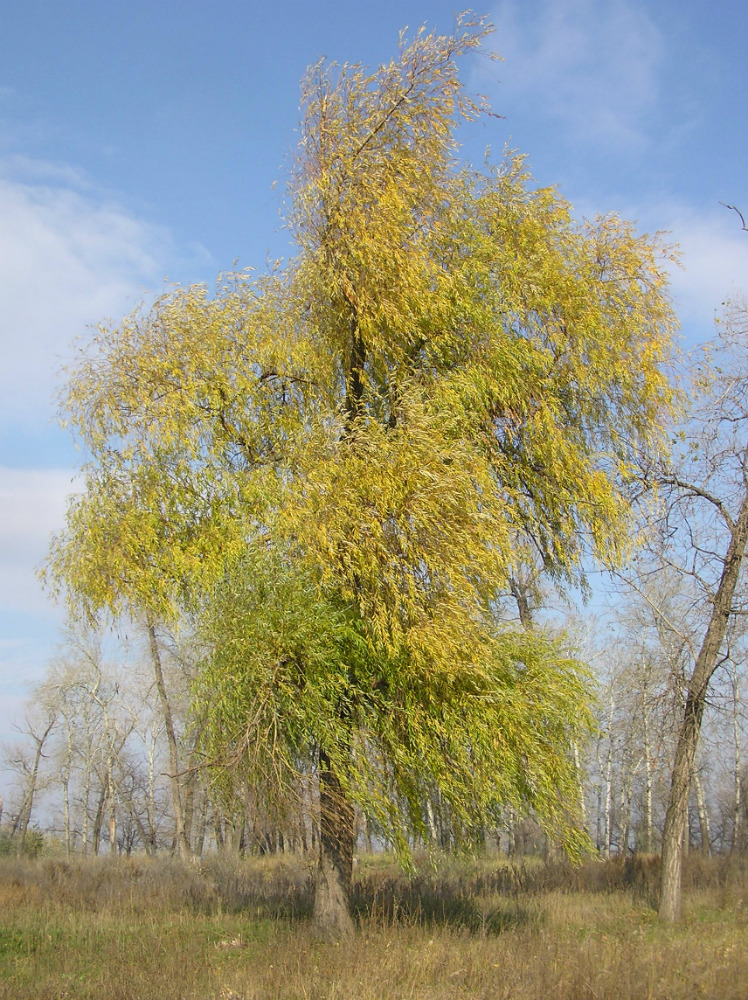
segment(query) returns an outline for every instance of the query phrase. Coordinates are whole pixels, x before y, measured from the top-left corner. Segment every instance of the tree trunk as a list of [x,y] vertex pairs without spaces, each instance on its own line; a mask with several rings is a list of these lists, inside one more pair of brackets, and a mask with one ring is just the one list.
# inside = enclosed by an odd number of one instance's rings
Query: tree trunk
[[624,755],[624,769],[621,777],[622,785],[620,799],[619,822],[619,840],[618,855],[624,857],[628,854],[630,837],[632,802],[632,788],[635,770],[630,766],[626,767],[626,761]]
[[[193,836],[195,821],[195,802],[197,775],[193,768],[185,777],[181,787],[184,793],[183,797],[182,820],[184,835],[184,840],[187,850],[191,856],[195,853],[192,847]],[[190,755],[187,749],[186,754],[188,761]]]
[[231,808],[224,816],[224,849],[227,854],[236,857],[240,857],[245,823],[245,817],[243,809],[239,808],[234,804]]
[[196,833],[194,848],[194,854],[197,858],[201,858],[203,854],[207,828],[208,818],[208,798],[205,789],[201,789],[199,815],[199,820]]
[[70,789],[72,766],[74,756],[73,735],[73,729],[70,719],[66,716],[66,744],[65,757],[61,771],[63,799],[64,835],[65,854],[67,858],[71,855],[73,839],[71,827]]
[[216,851],[222,851],[224,847],[224,840],[222,818],[221,812],[214,803],[213,806],[213,814],[214,830],[216,846]]
[[319,842],[320,851],[314,905],[314,921],[317,931],[324,936],[337,939],[351,934],[354,928],[350,910],[350,898],[352,875],[354,840],[354,808],[347,798],[328,755],[321,749],[319,756],[320,835]]
[[740,849],[741,833],[741,769],[739,713],[740,699],[739,682],[736,665],[733,660],[731,664],[732,674],[733,698],[732,708],[733,720],[734,762],[733,775],[734,792],[732,834],[730,852],[736,852]]
[[191,855],[188,832],[185,828],[180,782],[179,751],[174,727],[171,706],[167,695],[155,627],[154,623],[149,619],[147,623],[147,628],[152,662],[163,715],[169,752],[170,772],[169,776],[172,795],[172,803],[175,819],[175,834],[180,857],[185,860]]
[[577,789],[579,801],[579,806],[582,829],[589,833],[587,808],[585,794],[585,787],[580,757],[578,742],[576,740],[572,742],[572,746],[575,769],[577,777]]
[[643,712],[644,756],[645,769],[644,822],[645,829],[643,846],[645,853],[651,854],[653,849],[653,811],[652,804],[653,792],[652,788],[653,782],[653,774],[652,755],[649,728],[649,717],[645,700]]
[[108,791],[109,813],[109,835],[110,855],[115,856],[117,852],[116,833],[116,801],[112,770],[112,764],[110,761],[108,769]]
[[90,744],[86,750],[84,777],[84,784],[82,802],[82,855],[87,857],[89,845],[89,811],[91,780]]
[[711,855],[711,836],[709,818],[702,786],[697,769],[694,769],[692,779],[696,795],[701,843],[701,852],[709,856]]
[[148,787],[147,810],[147,821],[148,825],[146,841],[146,853],[155,855],[156,851],[156,814],[155,791],[155,750],[156,752],[155,740],[152,735],[147,745],[148,749]]
[[609,708],[608,735],[608,748],[604,776],[605,795],[604,800],[604,832],[603,851],[605,859],[610,859],[611,853],[612,829],[612,774],[613,740],[612,734],[614,709],[615,705],[614,695],[611,693]]
[[598,734],[596,745],[596,757],[598,768],[599,780],[597,784],[596,795],[596,815],[595,830],[596,832],[595,843],[598,854],[602,854],[603,850],[603,839],[604,835],[603,824],[604,809],[605,767],[603,760],[601,751],[602,741],[602,735]]
[[92,836],[93,848],[94,855],[98,855],[101,835],[101,829],[103,821],[104,807],[106,800],[106,787],[102,782],[96,814],[94,820]]
[[20,825],[20,850],[24,850],[38,778],[39,769],[45,743],[56,722],[56,716],[52,716],[48,721],[47,727],[41,736],[35,736],[32,731],[31,735],[36,744],[36,748],[33,766],[29,778],[29,785],[25,801],[25,807]]
[[300,797],[299,820],[300,848],[303,854],[309,853],[309,838],[307,820],[307,800],[309,804],[308,812],[311,816],[312,810],[312,794],[309,788],[308,780],[305,776],[300,779],[300,787],[299,791]]
[[[139,816],[132,803],[130,803],[129,813],[141,839],[147,856],[151,857],[155,855],[155,851],[151,835],[152,831],[148,829],[140,816]],[[128,858],[131,854],[133,845],[130,838],[126,839],[126,850]]]
[[427,793],[426,800],[426,808],[427,818],[430,840],[432,845],[437,845],[439,840],[439,835],[436,823],[431,795]]
[[709,682],[717,666],[717,660],[725,635],[748,538],[748,492],[743,499],[737,520],[731,526],[731,535],[720,581],[713,603],[710,621],[689,682],[685,708],[677,743],[663,837],[661,885],[659,907],[659,916],[672,923],[680,918],[683,837],[686,821],[691,778]]
[[513,858],[517,852],[517,817],[514,809],[509,805],[505,810],[503,822],[507,838],[507,845],[506,852],[509,857]]
[[509,582],[511,592],[516,601],[521,625],[525,630],[532,631],[534,622],[531,603],[530,588],[526,583],[511,576]]

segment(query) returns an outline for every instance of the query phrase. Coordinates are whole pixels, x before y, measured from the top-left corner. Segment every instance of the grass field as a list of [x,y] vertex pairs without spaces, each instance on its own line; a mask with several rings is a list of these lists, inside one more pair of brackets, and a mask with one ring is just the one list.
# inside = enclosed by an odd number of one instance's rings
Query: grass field
[[635,998],[743,1000],[748,996],[748,907],[745,860],[689,857],[684,879],[684,916],[677,927],[662,926],[652,909],[657,878],[657,861],[587,863],[575,871],[565,866],[447,859],[435,869],[424,859],[409,876],[401,875],[388,857],[363,858],[357,868],[355,894],[358,928],[354,939],[337,944],[316,940],[309,926],[310,870],[300,858],[232,861],[216,856],[191,866],[172,859],[58,860],[0,858],[0,998],[95,998],[101,1000],[285,1000],[305,998],[446,1000],[452,998],[519,1000],[631,1000]]

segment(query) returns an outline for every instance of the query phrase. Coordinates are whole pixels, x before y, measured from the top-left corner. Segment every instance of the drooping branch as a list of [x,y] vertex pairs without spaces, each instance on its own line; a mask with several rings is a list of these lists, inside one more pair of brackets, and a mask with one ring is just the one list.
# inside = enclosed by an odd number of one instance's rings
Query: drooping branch
[[738,216],[741,222],[741,229],[744,231],[748,231],[748,227],[746,223],[745,219],[742,213],[735,205],[731,205],[720,201],[720,204],[727,208],[727,209],[735,212]]

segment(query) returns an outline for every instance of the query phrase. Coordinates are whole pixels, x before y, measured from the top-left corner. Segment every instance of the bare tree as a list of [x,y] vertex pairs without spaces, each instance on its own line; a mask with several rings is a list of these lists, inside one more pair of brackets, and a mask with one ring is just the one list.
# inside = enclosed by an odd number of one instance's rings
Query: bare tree
[[683,844],[695,759],[710,680],[725,659],[724,644],[730,618],[744,610],[740,583],[748,532],[748,305],[734,302],[728,308],[717,340],[705,348],[695,368],[693,384],[698,397],[690,424],[682,434],[680,454],[669,465],[650,473],[649,481],[658,488],[661,504],[658,526],[660,562],[691,581],[699,593],[702,627],[701,640],[684,680],[682,714],[679,725],[663,839],[661,889],[659,911],[662,918],[673,922],[679,917]]
[[20,729],[21,734],[31,740],[33,749],[30,754],[26,745],[19,744],[9,749],[6,753],[7,762],[17,773],[21,782],[22,798],[12,826],[11,837],[18,836],[19,850],[24,851],[34,802],[40,781],[40,769],[46,744],[57,722],[57,712],[54,706],[43,696],[43,692],[37,692],[32,705],[26,715],[24,724]]

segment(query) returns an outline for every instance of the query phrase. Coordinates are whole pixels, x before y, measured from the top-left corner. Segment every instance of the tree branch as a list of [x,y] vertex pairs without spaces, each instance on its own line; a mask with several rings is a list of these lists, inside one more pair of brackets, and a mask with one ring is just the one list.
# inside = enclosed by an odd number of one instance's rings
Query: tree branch
[[719,203],[724,207],[736,213],[740,219],[741,223],[741,229],[744,231],[748,231],[748,227],[746,223],[745,219],[742,213],[735,205],[731,205],[720,201]]

